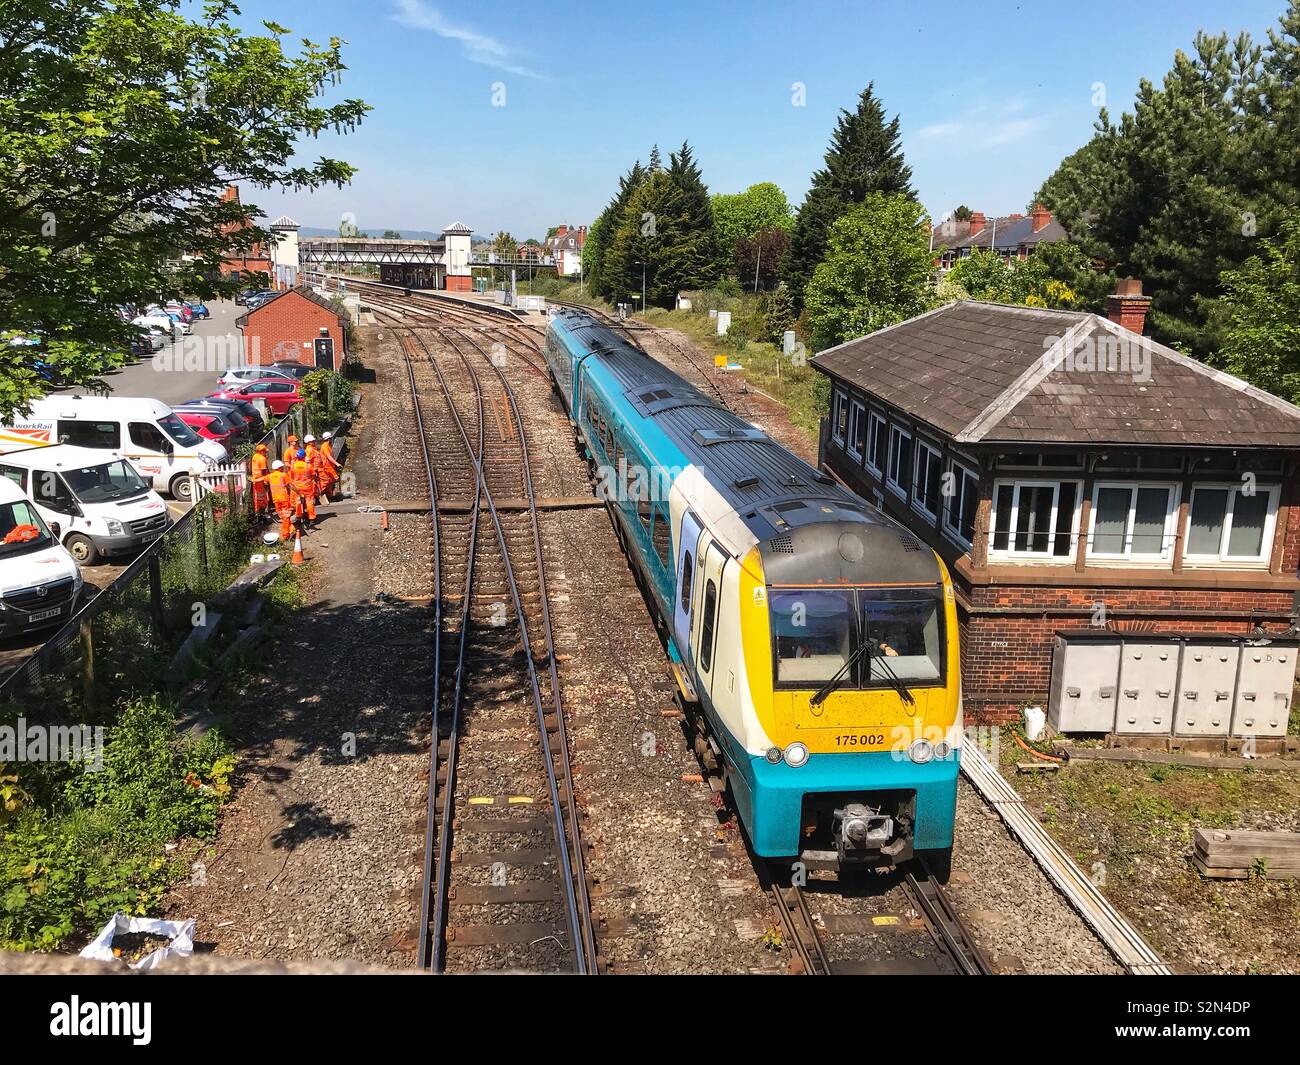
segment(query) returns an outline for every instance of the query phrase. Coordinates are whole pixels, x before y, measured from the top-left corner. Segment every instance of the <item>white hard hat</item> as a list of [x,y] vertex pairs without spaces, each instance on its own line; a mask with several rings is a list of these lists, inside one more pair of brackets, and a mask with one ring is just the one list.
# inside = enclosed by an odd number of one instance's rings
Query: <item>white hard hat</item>
[[304,438],[304,442],[314,442],[316,438],[311,434],[307,434]]
[[323,439],[327,440],[333,438],[333,433],[329,431],[325,431],[322,435]]
[[262,539],[265,544],[269,546],[278,543],[279,537],[277,532],[273,531],[269,531],[263,534]]
[[280,460],[275,460],[272,464],[272,469],[279,469],[283,468],[284,463]]

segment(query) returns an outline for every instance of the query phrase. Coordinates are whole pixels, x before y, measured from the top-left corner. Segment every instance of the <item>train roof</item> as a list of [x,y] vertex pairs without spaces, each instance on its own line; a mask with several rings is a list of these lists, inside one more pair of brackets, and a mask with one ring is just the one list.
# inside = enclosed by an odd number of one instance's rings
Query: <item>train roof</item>
[[[901,551],[897,561],[904,571],[898,579],[935,580],[933,557],[912,534],[867,502],[786,449],[761,429],[735,415],[648,354],[582,311],[562,311],[557,317],[576,342],[595,356],[623,389],[625,401],[643,417],[652,421],[714,488],[733,513],[730,522],[715,514],[718,532],[729,535],[734,551],[743,553],[746,538],[764,544],[764,556],[787,553],[790,536],[805,526],[831,526],[823,532],[837,538],[847,525],[869,540],[877,559]],[[794,580],[795,559],[771,559]],[[812,546],[808,534],[796,536],[800,556],[807,557],[803,548]],[[749,534],[744,538],[737,523]]]

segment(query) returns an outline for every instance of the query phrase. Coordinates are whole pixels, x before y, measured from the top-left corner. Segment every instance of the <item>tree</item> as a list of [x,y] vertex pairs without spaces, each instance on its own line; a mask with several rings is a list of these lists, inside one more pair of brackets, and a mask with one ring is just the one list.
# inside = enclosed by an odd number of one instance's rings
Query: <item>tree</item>
[[971,218],[972,212],[970,208],[963,204],[954,209],[952,213],[952,218],[957,221],[966,221]]
[[[492,252],[498,260],[513,260],[517,257],[518,244],[507,231],[498,231],[492,242]],[[509,278],[509,267],[496,267],[493,271],[497,280],[503,282]]]
[[1276,233],[1284,212],[1300,200],[1300,171],[1295,134],[1300,116],[1300,7],[1294,0],[1263,48],[1248,36],[1197,34],[1190,56],[1179,50],[1159,87],[1143,80],[1131,111],[1114,123],[1103,109],[1092,141],[1066,159],[1040,190],[1041,197],[1087,254],[1143,281],[1153,300],[1148,320],[1153,336],[1203,358],[1214,353],[1223,337],[1217,330],[1226,317],[1214,312],[1224,277],[1258,251],[1258,238]]
[[603,296],[613,295],[614,286],[606,276],[604,267],[606,251],[622,218],[630,199],[647,177],[647,172],[638,159],[625,175],[619,179],[619,187],[608,206],[589,228],[582,255],[583,273],[592,293]]
[[748,287],[757,292],[774,288],[777,284],[780,262],[788,247],[788,235],[786,230],[778,227],[759,229],[751,236],[741,238],[734,247],[732,267],[743,287]]
[[390,240],[398,240],[402,239],[402,234],[398,231],[390,229],[386,229],[383,233],[383,239]]
[[[970,299],[1001,303],[1058,309],[1082,309],[1083,299],[1075,289],[1055,274],[1051,260],[1037,252],[1024,260],[1017,260],[1009,264],[998,254],[978,248],[971,255],[958,260],[948,275],[948,280]],[[1071,257],[1057,261],[1068,261],[1073,266],[1078,261]],[[1081,256],[1077,249],[1073,249],[1072,256]]]
[[907,195],[870,193],[862,203],[851,208],[830,227],[826,256],[815,270],[807,288],[807,316],[815,351],[896,323],[929,309],[934,302],[928,285],[934,269],[924,209]]
[[[734,194],[715,194],[712,198],[712,210],[718,245],[720,270],[734,269],[739,244],[753,237],[762,230],[776,229],[788,234],[794,224],[792,209],[783,191],[773,183],[765,182],[752,185],[743,192]],[[752,278],[752,269],[740,279]]]
[[1280,223],[1278,236],[1263,241],[1260,252],[1248,258],[1239,269],[1225,271],[1222,279],[1224,295],[1216,310],[1225,342],[1213,363],[1292,403],[1300,401],[1300,210],[1294,210]]
[[664,307],[673,307],[678,291],[699,286],[708,280],[714,267],[714,250],[711,230],[702,230],[692,223],[690,196],[675,184],[667,171],[660,170],[649,175],[631,198],[611,240],[604,267],[605,282],[616,300],[639,302],[644,287],[646,303]]
[[710,195],[689,143],[684,142],[676,153],[670,153],[669,178],[680,194],[680,201],[684,213],[683,226],[693,234],[689,242],[691,262],[679,265],[681,287],[698,288],[711,284],[717,277],[717,239]]
[[[231,184],[304,188],[346,184],[355,168],[327,157],[304,163],[293,156],[300,136],[353,129],[370,108],[356,98],[327,106],[319,98],[345,71],[338,38],[323,45],[305,41],[297,55],[286,54],[281,39],[289,30],[267,21],[264,35],[246,35],[231,19],[239,13],[228,0],[210,0],[200,21],[189,21],[168,0],[6,0],[0,4],[0,220],[0,334],[41,335],[40,355],[69,383],[95,385],[101,373],[117,365],[132,330],[117,316],[117,307],[193,295],[206,299],[234,293],[241,282],[219,276],[221,261],[271,239],[269,231],[252,224],[261,214],[254,203],[222,199],[222,191]],[[31,357],[11,353],[0,367],[0,417],[44,394]]]
[[904,163],[897,115],[887,123],[883,108],[874,95],[873,83],[864,88],[854,113],[842,109],[822,166],[813,176],[812,184],[797,215],[781,272],[797,310],[803,307],[805,286],[825,254],[830,226],[851,206],[862,202],[872,193],[913,195],[910,168]]

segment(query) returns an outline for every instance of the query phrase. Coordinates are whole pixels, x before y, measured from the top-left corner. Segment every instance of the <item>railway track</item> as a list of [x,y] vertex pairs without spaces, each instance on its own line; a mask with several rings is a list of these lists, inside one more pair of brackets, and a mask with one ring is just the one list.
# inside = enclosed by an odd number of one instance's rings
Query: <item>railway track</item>
[[[601,966],[596,943],[548,601],[541,541],[525,431],[511,387],[484,341],[464,327],[399,324],[434,511],[433,544],[438,637],[421,920],[420,965],[438,972],[502,970],[597,972]],[[498,511],[496,499],[526,499],[528,507]]]

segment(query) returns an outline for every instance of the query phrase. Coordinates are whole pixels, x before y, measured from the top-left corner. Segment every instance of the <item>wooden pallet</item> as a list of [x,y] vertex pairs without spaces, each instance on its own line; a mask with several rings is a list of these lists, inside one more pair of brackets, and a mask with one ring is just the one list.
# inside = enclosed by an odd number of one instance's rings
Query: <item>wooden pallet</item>
[[1300,833],[1276,831],[1255,831],[1197,828],[1194,834],[1193,863],[1202,875],[1210,878],[1245,879],[1259,874],[1267,879],[1292,879],[1300,876]]

